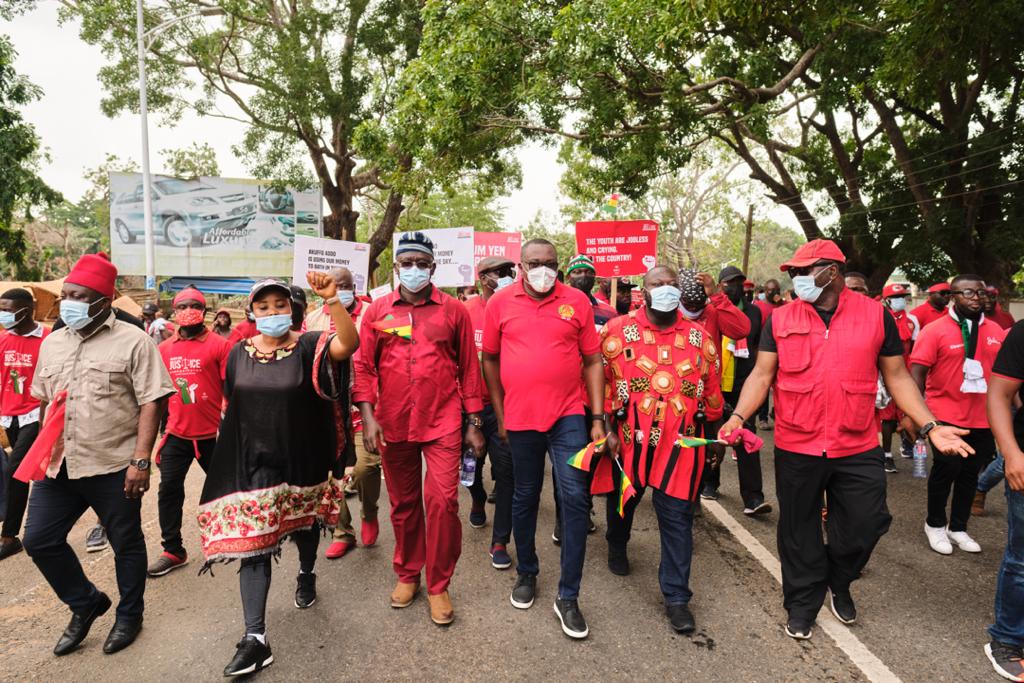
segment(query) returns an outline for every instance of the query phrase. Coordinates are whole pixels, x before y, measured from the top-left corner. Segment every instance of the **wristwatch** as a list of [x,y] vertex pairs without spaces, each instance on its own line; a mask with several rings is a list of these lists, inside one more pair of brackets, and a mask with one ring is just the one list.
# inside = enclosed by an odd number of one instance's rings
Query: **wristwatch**
[[468,416],[467,420],[470,425],[478,429],[482,429],[483,425],[482,419],[478,416]]
[[940,425],[939,421],[932,420],[921,427],[918,434],[922,437],[927,437],[930,432],[936,427]]
[[150,467],[150,459],[134,459],[130,461],[130,465],[135,467],[141,471],[147,471]]
[[606,417],[605,413],[596,413],[591,416],[591,421],[604,421]]

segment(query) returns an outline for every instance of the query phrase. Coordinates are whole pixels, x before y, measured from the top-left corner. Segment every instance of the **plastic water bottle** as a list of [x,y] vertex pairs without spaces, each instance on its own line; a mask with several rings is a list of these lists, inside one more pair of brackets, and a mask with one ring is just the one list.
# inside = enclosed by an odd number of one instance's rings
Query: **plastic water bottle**
[[912,476],[915,478],[923,478],[927,477],[927,447],[924,438],[918,438],[914,444],[913,451],[913,463]]
[[460,483],[468,488],[472,486],[475,480],[477,461],[475,452],[472,447],[468,447],[463,451],[462,458],[462,462],[460,474]]

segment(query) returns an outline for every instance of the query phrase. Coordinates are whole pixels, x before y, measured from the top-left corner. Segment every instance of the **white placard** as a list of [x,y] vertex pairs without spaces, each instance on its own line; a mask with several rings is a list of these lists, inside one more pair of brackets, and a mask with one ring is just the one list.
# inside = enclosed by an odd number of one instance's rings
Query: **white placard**
[[365,294],[368,282],[369,260],[369,244],[329,239],[297,236],[295,240],[293,270],[293,283],[301,287],[310,288],[306,279],[306,273],[311,270],[327,272],[340,267],[348,268],[352,273],[357,294]]
[[[474,229],[469,227],[443,229],[430,229],[421,231],[434,243],[434,257],[437,268],[431,281],[437,287],[458,287],[474,285]],[[399,240],[401,233],[396,231],[393,237],[393,247],[397,250]]]
[[389,294],[393,291],[390,283],[385,282],[384,284],[370,290],[369,295],[374,301]]

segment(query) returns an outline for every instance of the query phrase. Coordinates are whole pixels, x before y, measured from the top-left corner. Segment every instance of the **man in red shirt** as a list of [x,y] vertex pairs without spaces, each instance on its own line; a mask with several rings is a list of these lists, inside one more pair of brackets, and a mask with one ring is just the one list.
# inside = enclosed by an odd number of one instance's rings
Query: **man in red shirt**
[[934,284],[927,289],[928,297],[925,302],[910,311],[917,319],[922,329],[932,322],[945,316],[950,299],[951,293],[950,285],[944,282]]
[[[609,508],[618,503],[622,476],[626,476],[639,494],[623,502],[624,532],[614,536],[609,526],[609,558],[615,545],[624,558],[634,512],[646,488],[651,486],[661,539],[661,564],[659,579],[668,618],[674,631],[691,634],[696,627],[688,605],[692,596],[689,585],[693,543],[692,534],[693,513],[704,463],[703,448],[685,448],[676,442],[679,437],[704,435],[705,422],[715,422],[722,416],[723,400],[719,385],[719,355],[716,343],[701,326],[679,315],[680,290],[675,286],[678,275],[671,267],[656,266],[643,277],[645,308],[610,321],[602,331],[602,351],[605,362],[605,409],[609,419],[609,434],[606,451],[600,456],[594,478],[594,493],[610,493]],[[609,510],[609,520],[619,512]]]
[[633,308],[632,301],[632,291],[635,285],[628,277],[619,277],[616,292],[616,300],[613,305],[610,300],[611,294],[611,284],[612,280],[609,278],[602,278],[598,284],[598,291],[593,295],[597,301],[610,306],[616,310],[619,315],[623,315],[629,312]]
[[[895,283],[884,286],[882,294],[882,302],[895,320],[904,351],[903,356],[909,370],[909,360],[913,345],[920,331],[920,325],[916,318],[905,309],[911,295],[909,288],[901,284]],[[891,453],[892,438],[897,430],[897,426],[905,415],[890,401],[887,406],[878,410],[882,440],[882,446],[885,458],[885,468],[887,473],[897,473],[895,461]],[[911,458],[913,445],[906,439],[905,435],[901,435],[901,451],[904,458]],[[847,287],[851,278],[847,274]]]
[[998,300],[999,294],[998,288],[991,286],[987,286],[986,291],[988,295],[985,301],[985,306],[984,310],[987,318],[999,325],[1005,330],[1009,329],[1013,326],[1015,321],[1012,315],[1002,307]]
[[223,400],[223,384],[228,355],[232,346],[225,338],[212,332],[205,326],[206,302],[204,295],[198,289],[186,288],[176,295],[172,304],[177,324],[175,335],[159,344],[159,352],[176,389],[167,402],[167,416],[163,439],[158,447],[157,462],[160,472],[158,506],[163,552],[149,567],[147,572],[150,577],[160,577],[187,564],[188,560],[181,535],[182,511],[185,499],[184,482],[194,460],[205,472],[212,456],[220,423]]
[[696,273],[691,270],[682,270],[679,275],[679,287],[682,293],[682,298],[680,311],[683,316],[700,324],[711,336],[720,349],[723,334],[733,339],[742,339],[749,335],[751,327],[749,318],[730,301],[728,297],[708,273]]
[[[545,475],[544,457],[549,454],[558,482],[563,536],[561,540],[561,577],[554,606],[564,633],[574,638],[585,638],[590,633],[577,603],[590,521],[586,473],[568,465],[567,460],[589,442],[605,436],[603,406],[604,380],[599,340],[594,324],[593,305],[586,295],[557,281],[558,259],[554,245],[544,239],[533,239],[521,246],[520,281],[492,297],[487,306],[483,346],[484,373],[501,434],[509,439],[514,465],[513,524],[518,560],[518,577],[510,599],[514,607],[527,610],[534,602],[539,565],[535,544],[535,537],[539,499]],[[579,387],[581,375],[585,383],[593,422],[587,427]]]
[[[951,284],[953,305],[946,316],[923,328],[910,358],[912,375],[925,396],[929,409],[942,421],[970,431],[964,439],[975,450],[969,457],[935,453],[928,481],[928,512],[925,531],[931,548],[940,554],[951,555],[953,543],[966,552],[980,552],[981,548],[967,533],[967,524],[980,470],[995,456],[995,445],[986,414],[987,382],[1006,331],[983,315],[984,283],[979,276],[964,274],[954,278]],[[952,489],[952,499],[947,527],[946,507]]]
[[[374,301],[363,315],[353,397],[362,414],[364,443],[369,452],[380,453],[391,504],[391,517],[396,541],[393,566],[399,581],[391,596],[391,607],[404,608],[412,603],[419,588],[421,572],[426,565],[427,590],[432,620],[441,626],[452,622],[455,616],[447,590],[461,550],[461,525],[458,513],[458,490],[462,440],[462,412],[469,414],[465,441],[478,453],[484,452],[481,413],[483,386],[470,318],[463,304],[434,287],[429,281],[435,270],[432,241],[420,232],[404,233],[396,249],[394,270],[400,284],[397,290]],[[426,461],[426,476],[422,476],[422,461]]]
[[29,485],[12,477],[39,432],[40,402],[31,395],[31,386],[39,355],[39,348],[48,332],[34,320],[35,305],[31,293],[24,289],[16,288],[6,291],[0,298],[0,325],[6,332],[0,338],[0,421],[5,430],[12,450],[7,456],[6,483],[7,494],[6,513],[0,532],[0,561],[23,550],[19,535],[28,500]]
[[[966,431],[937,424],[904,365],[903,348],[893,319],[878,302],[846,290],[842,270],[846,257],[833,241],[817,239],[802,245],[780,269],[790,274],[799,299],[775,311],[762,332],[756,366],[743,387],[737,406],[718,434],[729,437],[764,400],[770,388],[774,391],[776,411],[775,439],[776,486],[779,508],[778,543],[787,618],[786,634],[796,639],[807,639],[828,593],[833,614],[844,623],[853,624],[858,614],[849,589],[866,565],[878,540],[887,532],[891,519],[886,504],[886,482],[874,413],[878,371],[897,404],[909,416],[905,426],[930,438],[939,451],[967,455],[971,448],[958,437]],[[830,502],[824,543],[821,510],[823,495]]]
[[[483,398],[484,408],[481,415],[494,482],[494,499],[495,505],[490,556],[492,567],[503,570],[511,567],[512,562],[507,550],[512,531],[512,500],[514,483],[512,469],[512,459],[508,441],[498,436],[498,423],[488,393],[484,392]],[[486,305],[495,293],[513,284],[515,272],[513,261],[503,257],[491,256],[481,259],[477,267],[481,294],[464,302],[472,323],[477,352],[482,355]],[[470,515],[470,525],[475,528],[481,528],[486,522],[485,505],[487,497],[483,484],[483,453],[477,462],[475,480],[470,489],[473,505]]]

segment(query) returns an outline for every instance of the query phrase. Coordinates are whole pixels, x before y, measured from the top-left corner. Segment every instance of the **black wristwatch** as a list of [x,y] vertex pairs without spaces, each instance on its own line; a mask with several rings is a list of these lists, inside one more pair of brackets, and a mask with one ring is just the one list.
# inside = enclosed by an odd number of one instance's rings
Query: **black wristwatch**
[[939,421],[932,420],[921,427],[919,431],[919,435],[923,438],[927,438],[929,433],[936,427],[940,425]]
[[478,416],[467,416],[468,424],[478,429],[482,429],[483,425],[482,419]]
[[606,416],[605,413],[595,413],[590,418],[592,422],[595,421],[605,421]]
[[130,465],[135,467],[141,471],[147,471],[150,467],[150,459],[134,459],[130,461]]

